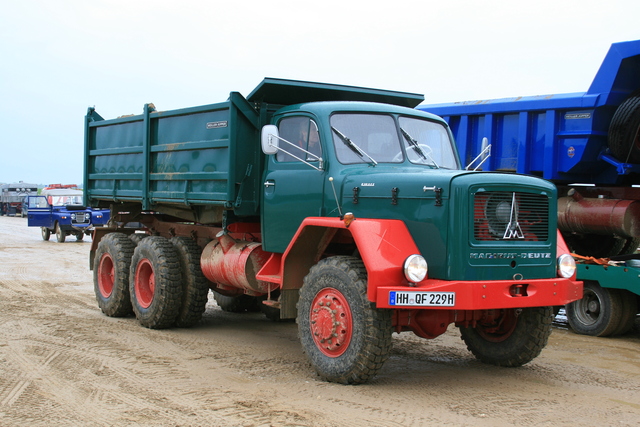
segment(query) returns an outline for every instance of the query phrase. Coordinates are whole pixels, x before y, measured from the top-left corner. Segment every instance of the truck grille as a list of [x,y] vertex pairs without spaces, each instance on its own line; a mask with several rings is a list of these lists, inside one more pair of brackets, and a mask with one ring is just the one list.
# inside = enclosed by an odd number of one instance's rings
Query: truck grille
[[80,213],[72,213],[71,216],[71,220],[72,224],[85,224],[89,222],[91,217],[89,213],[82,212]]
[[514,240],[519,241],[546,241],[549,236],[549,199],[546,195],[522,192],[495,191],[476,192],[474,199],[474,237],[476,241]]

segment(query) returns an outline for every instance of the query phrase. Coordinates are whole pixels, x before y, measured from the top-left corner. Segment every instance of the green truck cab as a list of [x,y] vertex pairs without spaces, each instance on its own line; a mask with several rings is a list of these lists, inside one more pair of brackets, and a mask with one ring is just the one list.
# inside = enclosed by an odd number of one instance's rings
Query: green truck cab
[[520,366],[538,356],[551,333],[552,308],[581,298],[583,284],[575,280],[575,265],[556,229],[556,189],[548,181],[519,175],[468,171],[462,167],[448,126],[441,118],[413,108],[423,100],[421,95],[345,86],[266,78],[247,98],[235,92],[223,103],[164,112],[146,104],[142,115],[105,120],[91,107],[85,119],[85,198],[94,207],[111,208],[111,227],[95,231],[90,260],[98,304],[106,315],[121,316],[134,312],[141,324],[150,328],[193,325],[201,318],[210,288],[223,308],[247,308],[256,301],[270,318],[297,320],[302,346],[316,372],[327,381],[352,384],[365,382],[381,369],[389,354],[393,332],[412,331],[423,338],[435,338],[455,323],[470,351],[481,361],[502,366]]

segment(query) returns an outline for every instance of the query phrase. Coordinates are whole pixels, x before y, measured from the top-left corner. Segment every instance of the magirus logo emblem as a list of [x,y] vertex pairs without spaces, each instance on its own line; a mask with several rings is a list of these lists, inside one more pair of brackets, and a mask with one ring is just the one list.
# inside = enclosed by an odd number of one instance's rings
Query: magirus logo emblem
[[518,205],[516,200],[516,196],[515,191],[512,196],[510,216],[509,223],[507,224],[505,232],[503,236],[503,240],[514,239],[524,239],[525,237],[523,232],[519,224],[518,219]]

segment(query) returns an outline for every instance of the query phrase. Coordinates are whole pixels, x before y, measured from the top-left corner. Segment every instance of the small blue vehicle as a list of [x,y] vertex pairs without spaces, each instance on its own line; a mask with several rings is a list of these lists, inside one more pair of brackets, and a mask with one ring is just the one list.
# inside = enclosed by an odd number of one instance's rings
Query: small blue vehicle
[[89,235],[93,230],[95,226],[105,226],[110,218],[110,210],[90,208],[83,205],[83,191],[76,189],[53,189],[43,191],[40,196],[28,196],[28,227],[41,227],[43,240],[49,240],[51,233],[55,233],[58,242],[63,243],[68,235],[74,235],[77,241],[82,241],[85,234]]

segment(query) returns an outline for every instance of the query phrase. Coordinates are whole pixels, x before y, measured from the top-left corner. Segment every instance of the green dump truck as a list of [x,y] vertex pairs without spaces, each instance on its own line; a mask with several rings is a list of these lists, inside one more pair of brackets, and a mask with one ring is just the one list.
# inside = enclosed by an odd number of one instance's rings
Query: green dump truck
[[90,107],[85,120],[85,199],[91,206],[111,209],[110,227],[95,230],[90,259],[98,305],[108,316],[126,316],[133,312],[143,327],[159,328],[191,326],[200,320],[211,288],[234,308],[252,304],[263,307],[271,318],[297,320],[302,347],[319,376],[328,381],[352,384],[365,382],[377,373],[389,356],[393,332],[412,331],[423,338],[436,338],[454,323],[470,351],[481,361],[502,366],[520,366],[538,356],[551,333],[552,308],[582,298],[582,283],[575,280],[575,265],[556,229],[556,187],[542,179],[511,174],[466,171],[462,167],[447,124],[436,116],[414,109],[423,99],[421,95],[355,87],[267,78],[247,98],[233,91],[226,102],[170,111],[157,111],[151,103],[144,106],[143,114],[106,120]]

